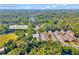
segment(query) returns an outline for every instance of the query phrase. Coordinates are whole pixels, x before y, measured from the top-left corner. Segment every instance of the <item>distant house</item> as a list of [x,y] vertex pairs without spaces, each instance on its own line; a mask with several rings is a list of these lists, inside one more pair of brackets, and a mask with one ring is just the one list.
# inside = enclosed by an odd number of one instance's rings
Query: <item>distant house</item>
[[69,35],[74,36],[75,34],[75,33],[69,30],[65,33],[68,33]]
[[57,39],[54,34],[54,32],[50,31],[48,31],[50,36],[51,40],[56,41],[57,41]]
[[64,43],[64,38],[62,37],[60,32],[56,30],[54,33],[55,37],[56,35],[57,40],[61,42],[62,43]]
[[46,37],[44,33],[41,33],[40,36],[41,41],[42,40],[46,40]]
[[61,30],[61,34],[65,35],[63,34],[67,33],[63,30]]
[[[75,42],[79,41],[75,39],[77,38],[74,36],[75,33],[69,30],[67,31],[62,30],[60,31],[56,30],[55,32],[50,31],[41,33],[39,34],[33,34],[33,38],[35,38],[39,40],[50,40],[57,41],[57,40],[62,43],[69,42]],[[71,34],[71,35],[70,36],[70,34]]]
[[69,30],[66,32],[66,35],[70,37],[71,39],[68,40],[77,41],[76,36],[75,38],[75,33]]

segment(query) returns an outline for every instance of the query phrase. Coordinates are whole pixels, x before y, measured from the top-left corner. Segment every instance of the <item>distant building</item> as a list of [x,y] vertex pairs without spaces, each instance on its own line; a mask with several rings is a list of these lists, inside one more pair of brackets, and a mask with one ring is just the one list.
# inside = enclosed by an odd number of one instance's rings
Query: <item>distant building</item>
[[61,30],[61,34],[65,35],[63,34],[67,33],[63,30]]
[[68,33],[69,35],[74,36],[75,34],[75,33],[69,30],[65,33]]
[[44,33],[41,33],[40,36],[41,41],[42,40],[46,40],[46,37]]
[[69,30],[66,32],[66,36],[70,38],[69,40],[73,41],[77,41],[76,36],[75,38],[75,33]]
[[54,32],[50,31],[48,31],[50,36],[51,40],[56,41],[57,41],[57,39],[54,34]]
[[[57,41],[57,40],[62,43],[68,42],[66,43],[73,42],[78,42],[78,41],[74,35],[74,32],[70,31],[71,30],[66,31],[62,30],[60,31],[56,30],[55,32],[50,31],[41,33],[39,34],[33,34],[33,38],[35,38],[39,40],[50,40]],[[66,32],[67,32],[67,33],[66,34]],[[71,35],[70,36],[70,34],[71,34]],[[73,35],[73,36],[72,37],[72,35]]]
[[62,37],[60,32],[56,30],[54,33],[54,34],[59,42],[64,43],[64,38]]

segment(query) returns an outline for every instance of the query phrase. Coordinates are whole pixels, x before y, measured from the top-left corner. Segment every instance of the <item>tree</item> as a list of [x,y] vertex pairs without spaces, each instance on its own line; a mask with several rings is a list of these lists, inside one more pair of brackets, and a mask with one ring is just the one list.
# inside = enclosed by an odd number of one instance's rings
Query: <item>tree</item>
[[27,40],[31,40],[33,36],[33,35],[35,32],[35,30],[31,28],[30,27],[27,31],[27,35],[25,39]]
[[76,49],[76,48],[69,46],[63,46],[62,49],[61,54],[66,55],[79,55],[79,50]]
[[15,42],[11,40],[9,41],[7,42],[9,43],[5,43],[5,47],[8,47],[6,48],[8,49],[5,48],[5,54],[14,49],[15,48],[17,48],[17,46]]
[[21,49],[20,48],[16,48],[13,50],[8,52],[7,55],[20,55],[21,53]]
[[29,54],[36,55],[48,55],[61,54],[61,49],[60,51],[61,47],[60,43],[51,41],[50,42],[48,41],[49,42],[45,41],[41,41],[41,44],[37,47],[32,48],[30,52],[29,53]]

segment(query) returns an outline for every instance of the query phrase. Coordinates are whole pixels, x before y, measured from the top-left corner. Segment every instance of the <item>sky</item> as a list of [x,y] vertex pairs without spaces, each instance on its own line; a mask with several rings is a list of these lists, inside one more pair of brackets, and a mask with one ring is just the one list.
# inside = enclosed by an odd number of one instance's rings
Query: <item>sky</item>
[[0,4],[0,9],[79,9],[79,4]]

